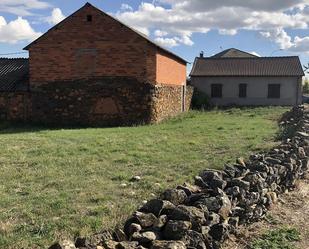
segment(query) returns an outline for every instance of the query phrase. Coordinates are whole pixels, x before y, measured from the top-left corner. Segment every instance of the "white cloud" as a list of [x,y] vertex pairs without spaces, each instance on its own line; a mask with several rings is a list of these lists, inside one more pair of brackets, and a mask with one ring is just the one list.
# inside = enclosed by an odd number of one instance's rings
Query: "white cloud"
[[222,6],[231,7],[241,7],[250,9],[259,10],[275,11],[287,9],[292,8],[295,6],[301,6],[309,1],[305,0],[283,0],[285,1],[279,0],[252,0],[248,1],[240,0],[215,0],[217,1],[211,0],[160,0],[161,2],[168,3],[178,8],[186,9],[192,11],[206,11],[221,8]]
[[309,36],[301,38],[301,37],[296,36],[294,39],[293,45],[290,49],[290,51],[297,52],[295,53],[300,53],[304,52],[305,54],[309,55]]
[[62,12],[60,8],[54,8],[51,13],[51,15],[45,18],[44,17],[44,21],[48,22],[49,24],[54,25],[58,24],[60,22],[65,19],[65,15]]
[[260,32],[261,35],[266,38],[278,44],[280,48],[281,49],[292,52],[299,53],[304,53],[308,55],[309,55],[309,36],[305,37],[300,37],[296,36],[294,39],[289,35],[287,33],[283,28],[279,28],[265,32]]
[[275,34],[277,42],[284,47],[288,47],[292,45],[288,35],[285,33],[285,29],[308,29],[309,23],[309,0],[271,0],[253,0],[249,1],[239,0],[159,0],[154,4],[142,2],[137,10],[121,11],[116,13],[116,17],[134,27],[147,29],[148,33],[152,32],[158,38],[163,38],[159,42],[173,46],[181,44],[192,45],[193,43],[191,39],[193,33],[206,33],[210,30],[216,30],[223,35],[236,35],[239,30],[250,30],[268,32],[273,32],[279,30],[279,34]]
[[14,14],[20,16],[24,16],[33,15],[32,10],[41,9],[46,9],[51,7],[52,5],[49,3],[44,1],[38,0],[1,0],[0,3],[0,12],[4,12]]
[[260,34],[266,38],[270,39],[272,41],[276,42],[280,47],[280,49],[287,49],[293,46],[292,39],[286,32],[283,28],[277,28],[270,31],[264,32],[260,32]]
[[258,57],[261,57],[261,55],[254,51],[250,52],[250,54],[252,54]]
[[19,17],[15,20],[8,23],[6,21],[4,17],[0,15],[0,42],[7,43],[17,43],[17,42],[22,40],[31,41],[35,39],[41,35],[41,33],[35,32],[30,25],[29,22],[21,17]]
[[237,30],[235,29],[229,29],[231,30],[225,29],[219,29],[219,33],[223,35],[236,35],[237,34]]
[[178,42],[174,39],[176,38],[165,38],[159,37],[155,39],[155,42],[162,46],[167,47],[174,47],[179,45]]
[[157,37],[163,37],[169,34],[168,33],[168,32],[160,30],[155,30],[154,35]]
[[133,11],[133,9],[130,5],[126,4],[122,3],[124,4],[121,4],[121,10],[124,11]]

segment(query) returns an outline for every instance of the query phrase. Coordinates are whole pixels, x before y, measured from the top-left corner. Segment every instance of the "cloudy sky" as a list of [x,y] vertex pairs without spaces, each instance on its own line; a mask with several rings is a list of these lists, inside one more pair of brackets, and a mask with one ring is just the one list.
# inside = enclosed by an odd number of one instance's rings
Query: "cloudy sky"
[[[303,64],[307,64],[309,60],[309,0],[143,0],[90,0],[89,2],[149,36],[152,39],[192,62],[202,49],[207,57],[225,49],[233,47],[263,56],[270,56],[299,55]],[[23,47],[86,3],[88,1],[80,0],[0,0],[0,56],[5,56],[4,54],[22,52]],[[28,56],[21,53],[13,56]]]

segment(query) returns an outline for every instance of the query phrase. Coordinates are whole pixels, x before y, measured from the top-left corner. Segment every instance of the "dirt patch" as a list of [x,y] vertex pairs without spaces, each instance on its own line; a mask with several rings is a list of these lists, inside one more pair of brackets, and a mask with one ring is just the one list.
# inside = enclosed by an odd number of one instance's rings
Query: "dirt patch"
[[231,236],[230,239],[225,242],[223,249],[246,249],[250,248],[250,244],[254,239],[258,238],[263,234],[268,231],[283,227],[292,227],[297,229],[301,234],[301,240],[295,244],[295,248],[304,249],[309,249],[309,176],[307,176],[305,180],[299,181],[295,190],[291,192],[281,195],[277,204],[272,207],[265,220],[249,225],[239,227],[237,236]]

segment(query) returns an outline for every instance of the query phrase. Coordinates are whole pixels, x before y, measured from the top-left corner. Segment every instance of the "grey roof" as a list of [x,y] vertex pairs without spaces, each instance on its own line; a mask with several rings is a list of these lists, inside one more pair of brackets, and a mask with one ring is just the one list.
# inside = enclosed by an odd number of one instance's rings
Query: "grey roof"
[[257,56],[243,51],[233,48],[229,48],[231,49],[227,49],[217,54],[212,56],[214,58],[250,58],[259,57]]
[[26,91],[28,90],[29,80],[29,66],[28,59],[22,58],[16,58],[12,59],[6,58],[0,58],[0,90],[1,92],[6,91],[4,92],[21,91]]
[[299,59],[297,56],[292,56],[290,57],[266,57],[232,58],[216,58],[212,57],[206,58],[196,58],[191,72],[190,76],[196,77],[201,76],[305,76]]
[[73,13],[62,21],[50,29],[45,33],[34,41],[25,47],[24,50],[29,50],[29,49],[33,44],[37,43],[40,39],[46,35],[52,30],[54,29],[64,22],[70,17],[82,9],[86,7],[91,7],[96,9],[102,13],[103,14],[108,16],[114,20],[120,23],[124,26],[128,28],[136,33],[140,36],[147,40],[149,43],[155,46],[161,50],[171,55],[181,61],[185,63],[189,63],[187,61],[176,54],[168,50],[152,40],[144,34],[140,32],[126,24],[122,22],[116,18],[106,13],[94,6],[88,2],[84,5],[84,6],[75,12]]

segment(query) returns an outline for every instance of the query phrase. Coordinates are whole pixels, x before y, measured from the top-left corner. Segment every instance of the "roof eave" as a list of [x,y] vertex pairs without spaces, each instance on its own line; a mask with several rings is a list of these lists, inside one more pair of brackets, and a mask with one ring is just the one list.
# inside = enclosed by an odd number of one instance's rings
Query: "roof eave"
[[305,74],[291,75],[195,75],[190,73],[189,76],[192,77],[301,77],[305,76]]

